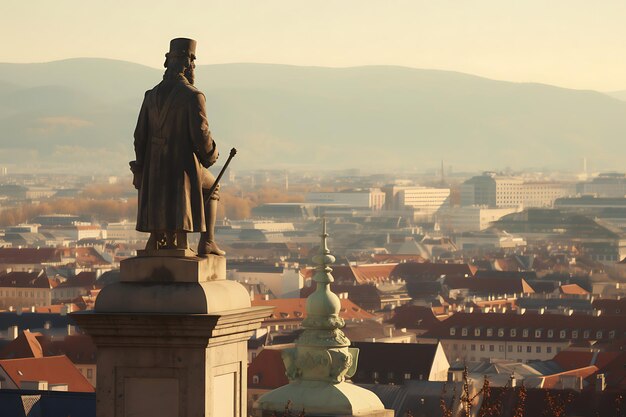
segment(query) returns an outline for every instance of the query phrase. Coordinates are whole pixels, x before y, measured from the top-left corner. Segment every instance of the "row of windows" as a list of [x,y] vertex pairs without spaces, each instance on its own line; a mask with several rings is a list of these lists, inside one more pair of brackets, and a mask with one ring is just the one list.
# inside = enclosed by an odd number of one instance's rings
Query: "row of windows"
[[[577,330],[571,330],[570,337],[574,339],[581,337],[588,340],[593,334],[596,339],[601,339],[608,336],[608,338],[613,339],[616,335],[616,331],[612,330],[607,332],[600,330],[594,332],[588,329],[583,331]],[[535,338],[541,338],[543,337],[554,338],[557,333],[554,329],[542,330],[544,329],[535,329],[533,333]],[[562,339],[568,338],[568,330],[560,330],[558,333],[558,337]],[[488,337],[493,337],[494,335],[495,329],[491,328],[487,328],[484,335]],[[518,329],[509,329],[509,337],[518,337]],[[499,328],[497,331],[497,337],[505,337],[506,332],[504,328]],[[521,336],[524,337],[528,337],[531,333],[531,329],[522,329]],[[479,337],[483,334],[481,328],[474,328],[473,335]],[[461,336],[469,336],[469,329],[465,327],[461,329]],[[458,333],[456,327],[450,327],[450,336],[454,336]]]
[[21,296],[28,298],[43,298],[47,295],[46,294],[45,292],[26,291],[4,290],[0,290],[0,297],[23,297]]
[[[470,344],[470,351],[476,351],[478,350],[482,352],[488,351],[491,352],[495,352],[496,346],[492,344],[488,345],[482,344],[477,345],[475,344]],[[557,353],[561,351],[561,347],[556,347],[556,350],[554,352],[552,346],[546,346],[545,349],[545,353]],[[540,346],[535,346],[535,353],[542,353],[544,347]],[[527,345],[525,348],[526,353],[533,353],[532,345]],[[516,349],[518,353],[524,352],[524,346],[522,345],[517,345]],[[506,350],[508,353],[512,353],[514,346],[512,345],[507,345]],[[498,345],[498,352],[505,352],[505,345]],[[459,345],[457,344],[452,344],[452,350],[457,351],[459,350]],[[460,349],[464,351],[468,349],[466,344],[461,344]]]

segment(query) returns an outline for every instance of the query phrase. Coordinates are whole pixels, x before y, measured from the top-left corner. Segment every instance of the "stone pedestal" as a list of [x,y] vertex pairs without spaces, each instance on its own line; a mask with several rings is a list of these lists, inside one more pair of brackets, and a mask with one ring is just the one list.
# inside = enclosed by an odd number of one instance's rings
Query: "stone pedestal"
[[104,287],[99,295],[94,312],[81,312],[72,314],[78,325],[93,338],[97,348],[97,417],[246,417],[247,341],[251,334],[271,312],[271,307],[251,307],[247,291],[239,284],[225,279],[226,260],[222,257],[212,256],[206,258],[167,256],[144,256],[123,261],[121,267],[121,282]]

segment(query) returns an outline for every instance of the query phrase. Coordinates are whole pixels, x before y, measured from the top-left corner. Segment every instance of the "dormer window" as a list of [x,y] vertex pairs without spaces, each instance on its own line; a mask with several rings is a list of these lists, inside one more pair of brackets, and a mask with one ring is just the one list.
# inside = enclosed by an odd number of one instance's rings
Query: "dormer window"
[[468,334],[468,330],[467,328],[463,328],[462,331],[462,336],[467,336]]
[[562,339],[566,338],[566,330],[561,330],[560,333],[560,338]]
[[480,336],[481,333],[480,328],[475,328],[474,333],[475,336]]
[[597,331],[596,334],[596,339],[601,339],[603,336],[603,332],[601,331]]
[[254,374],[256,375],[253,375],[252,379],[252,383],[255,384],[259,384],[260,382],[260,376],[258,374]]
[[542,331],[540,329],[536,329],[538,330],[535,330],[535,338],[541,338],[542,336]]
[[590,331],[589,330],[585,330],[583,333],[583,338],[585,339],[589,339],[590,335]]
[[609,332],[609,337],[610,339],[614,339],[615,337],[616,332],[613,330]]
[[578,330],[573,330],[572,333],[571,337],[574,339],[578,338],[579,333]]
[[492,328],[488,328],[487,331],[487,335],[488,337],[492,337],[493,335],[493,330]]
[[455,336],[456,334],[456,328],[452,327],[450,329],[450,336]]
[[529,335],[529,329],[523,329],[523,331],[522,336],[524,337],[528,337]]
[[516,337],[516,329],[511,329],[510,332],[510,336],[512,337]]
[[547,336],[550,338],[554,337],[554,331],[553,329],[549,329],[547,332]]
[[505,333],[505,332],[504,328],[500,328],[498,331],[498,337],[504,337]]

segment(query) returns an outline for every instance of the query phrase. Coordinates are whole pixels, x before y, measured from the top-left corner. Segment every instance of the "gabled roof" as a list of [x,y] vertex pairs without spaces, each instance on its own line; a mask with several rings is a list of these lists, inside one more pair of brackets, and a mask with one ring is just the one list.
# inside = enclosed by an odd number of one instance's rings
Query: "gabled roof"
[[584,379],[594,374],[598,371],[598,366],[590,365],[585,367],[572,369],[570,370],[555,374],[549,375],[543,377],[543,381],[542,388],[546,389],[557,388],[567,388],[567,386],[563,386],[562,377],[566,376],[573,377],[579,377]]
[[608,365],[613,360],[620,355],[621,352],[617,351],[598,352],[574,350],[563,350],[556,354],[552,361],[556,362],[559,366],[565,370],[569,370],[587,367],[587,366],[594,365],[601,369]]
[[410,379],[419,379],[428,380],[438,349],[439,344],[395,343],[352,342],[352,346],[359,349],[358,365],[356,374],[352,377],[352,381],[356,383],[370,381],[374,372],[377,372],[381,382],[403,380],[406,373],[411,374]]
[[23,330],[18,336],[18,337],[5,346],[0,352],[0,359],[29,358],[40,358],[44,356],[42,347],[37,338],[42,333],[32,333],[28,330]]
[[97,279],[96,272],[90,271],[83,271],[75,276],[70,278],[64,282],[60,283],[56,288],[76,288],[74,287],[83,288],[93,288],[96,284]]
[[5,272],[0,274],[0,287],[9,288],[50,288],[54,285],[53,281],[49,280],[44,270],[40,270],[35,272]]
[[17,386],[21,386],[22,381],[46,381],[50,384],[68,384],[68,391],[81,392],[94,392],[94,388],[82,374],[78,370],[66,356],[58,356],[35,358],[13,359],[0,360],[0,366]]

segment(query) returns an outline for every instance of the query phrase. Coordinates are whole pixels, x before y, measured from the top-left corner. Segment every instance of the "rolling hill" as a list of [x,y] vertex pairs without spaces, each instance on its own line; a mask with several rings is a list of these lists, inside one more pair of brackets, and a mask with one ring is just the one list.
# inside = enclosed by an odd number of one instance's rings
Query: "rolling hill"
[[[196,84],[207,96],[208,115],[212,131],[223,155],[232,146],[239,148],[235,169],[257,168],[284,169],[301,167],[322,169],[361,168],[364,172],[408,168],[423,169],[437,166],[441,160],[462,169],[491,169],[509,166],[516,168],[531,167],[576,168],[581,157],[587,157],[596,168],[619,169],[624,165],[617,150],[626,135],[626,102],[598,92],[565,89],[546,85],[496,81],[460,73],[386,66],[343,68],[303,67],[261,64],[222,64],[196,67]],[[128,62],[84,58],[37,64],[0,64],[0,164],[21,164],[30,168],[50,166],[88,172],[114,172],[127,169],[127,161],[133,159],[132,134],[143,92],[159,82],[162,71]]]

